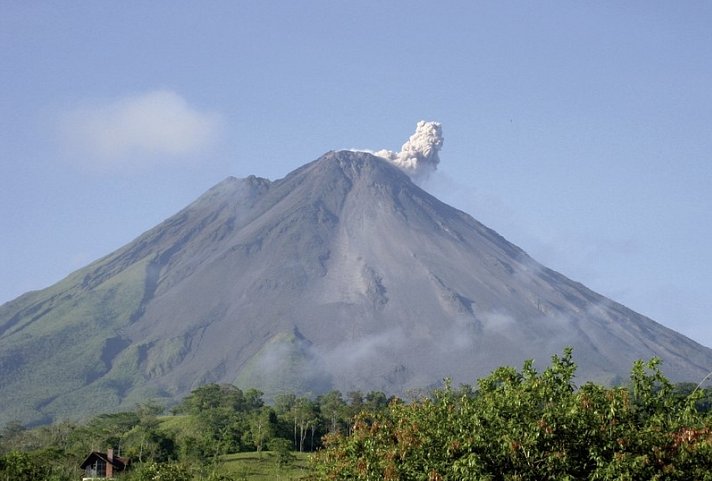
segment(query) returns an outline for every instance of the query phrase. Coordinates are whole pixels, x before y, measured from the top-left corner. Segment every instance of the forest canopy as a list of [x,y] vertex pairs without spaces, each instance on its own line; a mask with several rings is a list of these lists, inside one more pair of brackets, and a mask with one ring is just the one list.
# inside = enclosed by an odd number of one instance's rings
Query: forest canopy
[[577,389],[573,382],[575,371],[571,350],[566,350],[562,357],[554,356],[550,366],[541,373],[535,370],[531,361],[526,362],[521,371],[503,366],[478,382],[476,390],[469,387],[455,389],[448,384],[428,397],[411,403],[395,401],[377,415],[359,414],[351,434],[328,434],[324,440],[325,448],[317,454],[316,469],[323,480],[609,480],[712,480],[712,434],[709,411],[709,393],[689,386],[673,386],[661,373],[659,359],[634,364],[629,385],[624,387],[603,387],[589,382]]
[[164,407],[148,401],[132,411],[100,415],[82,423],[64,422],[29,429],[17,422],[6,425],[0,433],[0,479],[47,481],[75,480],[82,476],[78,467],[89,452],[110,449],[130,460],[132,469],[116,476],[127,481],[170,479],[225,481],[251,478],[227,470],[227,457],[238,453],[271,451],[281,468],[294,462],[294,452],[313,452],[312,463],[301,479],[340,480],[579,480],[712,480],[712,390],[693,384],[672,384],[662,375],[659,359],[635,362],[628,385],[611,387],[590,383],[574,385],[575,367],[570,349],[553,358],[549,366],[540,373],[529,360],[519,369],[502,366],[475,384],[455,387],[446,379],[443,387],[408,401],[376,391],[367,393],[334,391],[314,397],[283,393],[267,405],[260,391],[228,385],[209,384],[196,389],[166,414]]

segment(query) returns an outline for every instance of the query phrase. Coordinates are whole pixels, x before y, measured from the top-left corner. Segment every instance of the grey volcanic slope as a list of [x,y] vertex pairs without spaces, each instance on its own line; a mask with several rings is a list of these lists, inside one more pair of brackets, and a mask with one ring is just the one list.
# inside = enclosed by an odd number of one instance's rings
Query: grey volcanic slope
[[269,396],[284,389],[315,393],[330,390],[376,389],[399,393],[436,384],[444,377],[470,383],[501,364],[519,365],[527,357],[543,362],[566,346],[573,346],[580,378],[607,382],[626,377],[635,359],[661,356],[667,374],[677,380],[700,380],[712,367],[712,351],[538,264],[524,252],[466,214],[440,202],[413,184],[398,168],[368,153],[331,152],[274,182],[254,177],[224,180],[185,209],[117,251],[44,290],[26,294],[0,308],[0,420],[18,419],[33,422],[129,407],[150,397],[175,399],[207,381],[262,388]]

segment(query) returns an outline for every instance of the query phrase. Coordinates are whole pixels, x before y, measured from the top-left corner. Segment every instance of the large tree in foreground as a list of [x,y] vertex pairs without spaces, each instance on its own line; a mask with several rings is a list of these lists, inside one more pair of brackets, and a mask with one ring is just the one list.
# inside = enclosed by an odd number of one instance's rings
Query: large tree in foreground
[[695,403],[698,392],[684,398],[674,395],[673,388],[660,372],[658,360],[634,363],[629,387],[606,388],[590,383],[576,389],[573,383],[575,369],[570,349],[561,356],[554,356],[550,366],[540,374],[529,361],[520,371],[504,366],[479,381],[477,390],[455,389],[447,385],[432,396],[412,403],[393,402],[383,414],[358,416],[351,435],[331,434],[325,438],[325,449],[317,456],[316,465],[320,479],[337,480],[627,480],[712,480],[712,425],[709,414],[698,412]]

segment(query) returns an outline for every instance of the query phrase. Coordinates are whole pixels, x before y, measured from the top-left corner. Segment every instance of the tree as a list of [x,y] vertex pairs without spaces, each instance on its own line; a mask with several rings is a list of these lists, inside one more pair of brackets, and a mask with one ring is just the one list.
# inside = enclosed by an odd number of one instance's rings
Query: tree
[[305,442],[311,429],[311,439],[310,448],[313,449],[313,441],[314,433],[318,420],[317,408],[316,403],[305,397],[302,397],[297,399],[290,413],[294,420],[295,436],[298,429],[298,436],[295,440],[295,444],[298,448],[299,452],[303,452],[305,447]]
[[264,402],[262,398],[264,394],[262,391],[252,388],[244,392],[244,402],[242,408],[242,410],[249,413],[260,409],[264,406]]
[[208,384],[197,388],[190,393],[174,410],[175,413],[190,414],[197,415],[206,411],[219,408],[224,408],[235,411],[243,411],[245,400],[243,392],[238,388],[229,384]]
[[325,449],[316,456],[319,479],[338,480],[461,480],[498,479],[504,480],[579,479],[617,480],[621,479],[712,480],[712,419],[695,407],[701,392],[684,399],[676,398],[670,384],[660,371],[658,360],[634,363],[629,387],[608,388],[589,383],[576,390],[573,380],[575,370],[571,349],[566,349],[562,357],[554,356],[549,367],[540,374],[529,360],[520,371],[504,366],[479,381],[477,391],[452,389],[449,383],[426,398],[408,404],[395,400],[386,409],[374,414],[364,412],[357,417],[352,434],[329,434],[324,439]]
[[352,417],[360,412],[363,409],[364,399],[363,393],[360,391],[350,391],[347,395],[348,404],[350,408]]
[[2,479],[6,481],[36,481],[44,478],[44,474],[38,465],[35,464],[29,454],[17,451],[9,451],[0,461]]
[[275,412],[278,416],[285,415],[291,411],[292,407],[296,404],[297,396],[293,393],[281,393],[275,396],[273,405]]
[[383,392],[379,391],[370,391],[365,398],[365,404],[362,408],[372,413],[378,412],[383,410],[387,407],[388,403],[388,398]]
[[141,423],[130,430],[122,436],[122,443],[123,451],[129,458],[134,459],[140,463],[147,461],[162,462],[176,459],[176,449],[175,440],[169,435],[160,430],[157,423]]
[[70,434],[71,442],[76,450],[84,454],[93,450],[103,450],[109,447],[120,447],[123,434],[129,431],[139,424],[140,418],[136,412],[118,412],[120,413],[103,414],[95,417],[86,424],[76,429]]
[[327,423],[327,431],[333,433],[340,431],[340,424],[343,423],[348,415],[347,410],[347,406],[343,399],[340,391],[334,390],[318,398],[319,408],[322,415]]
[[216,408],[203,411],[197,418],[202,430],[203,440],[206,444],[205,455],[214,457],[231,452],[237,452],[241,450],[241,442],[243,435],[248,429],[247,422],[243,414],[237,412],[229,408]]
[[121,439],[121,444],[125,454],[129,457],[141,463],[145,461],[164,462],[175,459],[177,454],[174,438],[160,430],[158,416],[164,411],[164,407],[154,402],[149,402],[137,405],[135,412],[138,417],[138,423],[124,433]]
[[277,422],[276,416],[273,410],[268,407],[263,407],[263,408],[252,413],[249,419],[249,440],[253,445],[259,454],[262,450],[263,446],[274,436]]
[[678,400],[683,400],[694,394],[696,395],[696,407],[698,411],[706,413],[712,410],[712,388],[703,388],[699,385],[694,383],[679,383],[674,386],[674,395]]
[[282,467],[286,466],[290,464],[294,461],[295,457],[291,449],[291,445],[290,441],[282,438],[275,438],[270,441],[268,445],[270,450],[276,454],[277,462],[278,466]]

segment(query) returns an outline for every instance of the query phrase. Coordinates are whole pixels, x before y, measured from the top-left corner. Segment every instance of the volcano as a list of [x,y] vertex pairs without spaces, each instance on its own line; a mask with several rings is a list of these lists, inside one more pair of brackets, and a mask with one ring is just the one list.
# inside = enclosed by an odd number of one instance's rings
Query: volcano
[[268,397],[283,391],[318,394],[330,390],[379,390],[396,394],[432,387],[447,377],[470,384],[500,365],[517,365],[531,357],[541,364],[570,345],[579,368],[577,380],[613,383],[627,379],[633,360],[661,357],[665,373],[675,380],[700,380],[712,367],[711,350],[537,263],[522,250],[466,214],[443,203],[414,184],[408,175],[386,160],[364,152],[330,152],[275,181],[254,177],[225,179],[181,211],[122,248],[77,271],[52,287],[23,295],[0,308],[0,421],[48,422],[58,418],[127,408],[151,398],[176,400],[202,384],[215,382],[262,389]]

